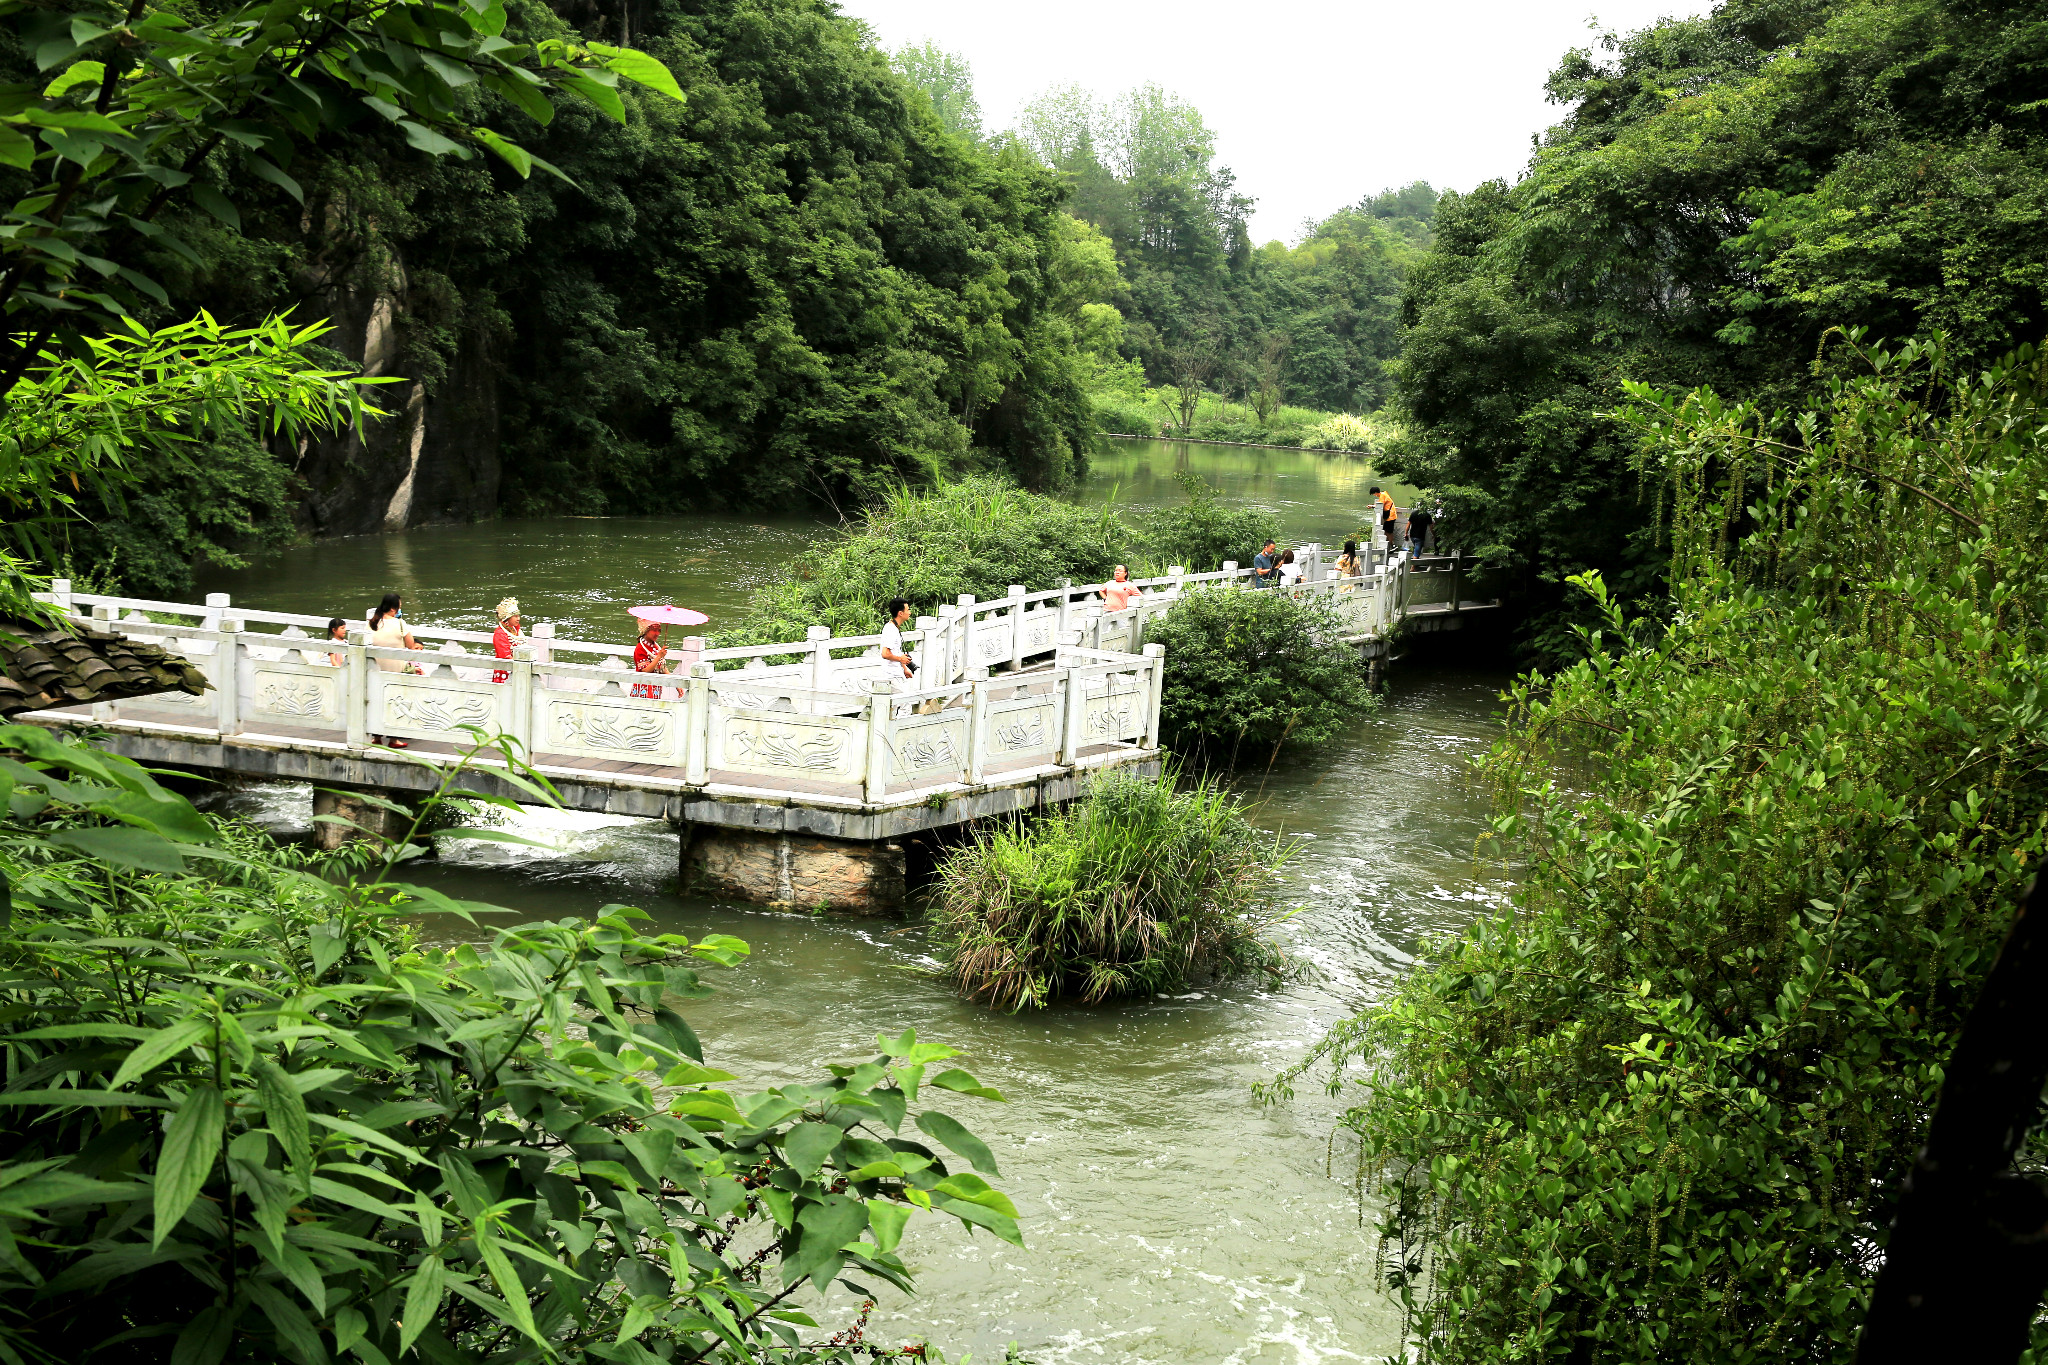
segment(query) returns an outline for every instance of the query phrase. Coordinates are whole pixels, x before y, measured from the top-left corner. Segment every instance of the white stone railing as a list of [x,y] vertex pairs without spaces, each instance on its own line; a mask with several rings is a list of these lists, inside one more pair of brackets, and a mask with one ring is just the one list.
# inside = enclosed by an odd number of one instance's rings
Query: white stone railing
[[[70,616],[160,643],[200,667],[214,687],[202,698],[176,693],[92,705],[91,717],[211,736],[270,735],[357,750],[382,739],[465,741],[467,727],[514,737],[542,762],[647,764],[686,784],[803,793],[820,800],[906,801],[954,786],[1149,753],[1158,747],[1163,648],[1143,643],[1147,622],[1196,586],[1251,584],[1253,573],[1228,562],[1221,572],[1136,580],[1142,594],[1128,609],[1107,612],[1098,583],[1032,593],[1019,586],[989,603],[964,597],[903,633],[919,669],[912,680],[879,654],[880,636],[836,637],[814,626],[805,641],[718,649],[693,636],[669,653],[676,669],[665,675],[630,671],[632,646],[558,638],[551,623],[538,624],[509,661],[489,657],[489,634],[409,625],[422,651],[374,647],[358,625],[341,641],[325,639],[326,618],[236,608],[220,593],[200,605],[76,593],[61,579],[42,597]],[[1455,610],[1456,561],[1411,561],[1399,553],[1373,573],[1337,579],[1319,546],[1297,547],[1304,578],[1293,594],[1328,599],[1356,639],[1384,637],[1423,590],[1443,583]]]

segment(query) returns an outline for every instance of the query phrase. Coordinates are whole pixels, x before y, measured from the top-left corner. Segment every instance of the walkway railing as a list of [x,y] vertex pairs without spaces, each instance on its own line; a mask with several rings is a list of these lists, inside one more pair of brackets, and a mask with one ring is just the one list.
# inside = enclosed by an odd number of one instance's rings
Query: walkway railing
[[[62,579],[43,597],[72,616],[161,643],[199,666],[214,687],[203,697],[172,694],[92,705],[90,717],[190,737],[268,737],[345,755],[387,738],[462,746],[468,727],[516,737],[545,769],[627,771],[660,784],[868,805],[918,800],[949,787],[969,787],[1151,756],[1158,748],[1164,647],[1143,644],[1147,622],[1197,586],[1250,583],[1253,573],[1228,562],[1222,571],[1138,580],[1143,595],[1125,611],[1106,611],[1098,583],[1032,593],[1017,585],[993,602],[964,597],[903,633],[919,669],[911,681],[879,654],[880,636],[836,637],[814,626],[804,641],[717,649],[695,636],[670,651],[676,672],[657,676],[630,671],[631,645],[560,638],[543,622],[508,661],[489,657],[489,634],[409,624],[423,651],[375,647],[357,625],[344,641],[324,640],[325,618],[234,607],[224,593],[193,604],[73,592]],[[1457,602],[1455,562],[1393,560],[1373,574],[1334,579],[1319,547],[1304,546],[1299,596],[1327,597],[1359,640],[1383,637],[1423,594]]]

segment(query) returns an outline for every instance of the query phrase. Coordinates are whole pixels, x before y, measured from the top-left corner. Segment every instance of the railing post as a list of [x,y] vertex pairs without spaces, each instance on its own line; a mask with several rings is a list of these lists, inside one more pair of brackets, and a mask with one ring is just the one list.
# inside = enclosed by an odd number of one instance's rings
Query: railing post
[[1237,561],[1226,560],[1221,563],[1221,571],[1230,576],[1223,580],[1226,584],[1236,581],[1234,577],[1238,570],[1239,566]]
[[979,785],[983,782],[986,759],[985,710],[989,685],[985,677],[974,682],[969,699],[968,730],[967,780],[970,785]]
[[1459,611],[1462,586],[1462,568],[1460,560],[1460,551],[1454,550],[1451,557],[1451,592],[1449,614],[1455,614]]
[[1161,711],[1163,688],[1165,645],[1147,644],[1142,652],[1152,662],[1148,681],[1148,695],[1143,747],[1147,749],[1155,749],[1159,747],[1162,720]]
[[230,595],[225,593],[207,593],[204,600],[205,611],[202,615],[200,629],[214,631],[218,629],[221,615],[230,605]]
[[221,637],[215,650],[216,728],[223,738],[240,733],[239,677],[240,635],[244,622],[234,618],[222,618],[218,624]]
[[1098,606],[1085,607],[1084,632],[1083,638],[1088,648],[1098,650],[1102,648],[1101,639],[1104,613],[1102,608]]
[[1007,590],[1011,603],[1008,614],[1011,630],[1011,646],[1010,668],[1012,672],[1021,671],[1024,659],[1025,645],[1024,598],[1027,592],[1026,585],[1010,584]]
[[366,627],[359,626],[348,629],[345,649],[346,695],[344,700],[347,743],[352,747],[363,747],[369,744],[368,658],[366,652],[368,635]]
[[1065,676],[1067,691],[1058,762],[1071,768],[1078,760],[1084,724],[1085,687],[1077,669],[1069,669]]
[[707,780],[710,739],[710,680],[715,668],[710,662],[700,662],[691,666],[687,683],[685,757],[686,781],[694,785],[703,785]]
[[888,736],[895,685],[894,680],[882,679],[872,683],[868,706],[868,737],[865,782],[865,800],[870,803],[878,803],[887,789]]
[[828,626],[815,625],[807,628],[806,637],[810,647],[810,687],[815,691],[827,691],[830,687],[831,659],[829,641],[833,634]]
[[1167,592],[1170,596],[1177,598],[1186,590],[1184,581],[1187,571],[1184,566],[1172,565],[1167,569],[1168,577],[1172,580],[1168,587]]
[[[90,614],[94,627],[112,632],[116,623],[115,608],[102,604],[90,607]],[[112,721],[116,715],[116,703],[109,701],[100,701],[92,704],[88,713],[95,722]]]
[[1056,586],[1059,590],[1057,613],[1054,629],[1055,640],[1069,630],[1070,604],[1069,600],[1072,583],[1071,578],[1061,578],[1056,581]]
[[918,616],[913,624],[922,637],[911,653],[917,669],[930,684],[941,670],[941,661],[948,656],[948,644],[944,634],[950,622],[951,607],[941,607],[942,617]]
[[52,579],[50,596],[52,604],[58,608],[61,613],[68,616],[72,610],[72,581],[67,578]]
[[535,651],[531,645],[519,645],[514,647],[508,681],[510,689],[510,735],[520,743],[526,758],[530,760],[535,750],[533,712]]
[[955,669],[951,662],[953,656],[949,645],[948,662],[944,677],[939,681],[943,684],[951,684],[964,676],[965,670],[975,663],[975,610],[978,601],[975,595],[962,593],[957,600],[959,610],[956,622],[960,631],[959,668]]

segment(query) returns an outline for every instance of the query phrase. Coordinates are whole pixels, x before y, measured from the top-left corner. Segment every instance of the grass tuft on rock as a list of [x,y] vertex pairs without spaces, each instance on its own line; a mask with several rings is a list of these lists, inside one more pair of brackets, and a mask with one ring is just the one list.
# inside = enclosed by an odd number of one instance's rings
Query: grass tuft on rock
[[1292,841],[1258,831],[1245,816],[1242,798],[1205,779],[1180,789],[1172,777],[1111,773],[1098,777],[1080,800],[1033,823],[986,832],[954,854],[940,870],[938,895],[928,914],[936,945],[958,990],[970,1000],[1009,1012],[1071,998],[1090,1003],[1173,992],[1201,979],[1258,971],[1283,976],[1290,963],[1270,931],[1291,914],[1278,908],[1279,872],[1293,851]]

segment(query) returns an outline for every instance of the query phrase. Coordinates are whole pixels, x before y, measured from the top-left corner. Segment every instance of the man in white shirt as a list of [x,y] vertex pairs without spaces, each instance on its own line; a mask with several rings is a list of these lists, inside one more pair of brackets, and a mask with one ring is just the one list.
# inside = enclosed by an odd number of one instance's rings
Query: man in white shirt
[[890,600],[885,608],[889,618],[881,632],[880,650],[883,658],[899,664],[907,680],[915,673],[915,664],[906,652],[901,629],[908,620],[911,612],[909,601],[899,597]]

